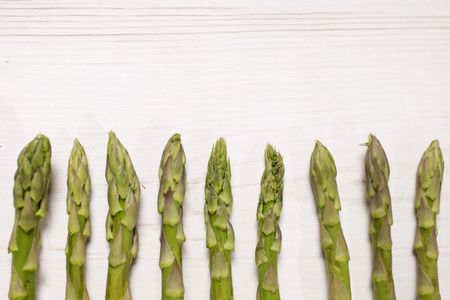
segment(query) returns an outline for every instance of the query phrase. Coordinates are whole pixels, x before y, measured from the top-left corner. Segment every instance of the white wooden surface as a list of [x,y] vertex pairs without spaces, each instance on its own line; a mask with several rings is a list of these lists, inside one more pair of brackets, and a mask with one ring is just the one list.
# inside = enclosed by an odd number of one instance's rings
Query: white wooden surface
[[[286,167],[284,209],[282,219],[283,242],[279,273],[282,299],[326,299],[326,279],[318,238],[318,224],[308,176],[309,159],[315,139],[320,139],[334,155],[338,169],[338,181],[343,207],[341,218],[351,254],[351,274],[354,299],[370,299],[370,252],[368,234],[368,216],[363,187],[363,156],[366,148],[359,146],[370,132],[376,133],[386,148],[392,171],[390,182],[394,215],[393,238],[394,270],[398,299],[413,299],[415,294],[415,261],[411,248],[415,226],[413,203],[416,167],[422,153],[432,139],[439,138],[446,159],[450,162],[450,5],[448,1],[308,1],[161,1],[8,1],[0,0],[0,299],[6,299],[11,259],[6,250],[13,219],[12,188],[17,156],[22,147],[39,132],[47,134],[52,140],[54,173],[49,216],[43,228],[39,299],[63,299],[65,287],[65,245],[67,217],[65,213],[66,166],[73,139],[78,136],[87,151],[93,185],[92,205],[93,235],[87,250],[88,285],[92,299],[104,298],[108,248],[105,240],[104,223],[107,212],[106,186],[104,176],[107,131],[113,129],[128,149],[143,186],[139,228],[141,240],[138,258],[133,270],[132,289],[135,299],[158,299],[160,295],[160,271],[158,267],[160,218],[156,211],[157,172],[160,156],[167,139],[174,132],[181,132],[188,159],[188,186],[184,216],[187,239],[184,254],[186,299],[208,299],[209,279],[202,214],[204,176],[211,145],[220,135],[227,138],[232,166],[234,202],[233,219],[237,243],[233,262],[235,299],[255,299],[256,273],[253,259],[256,236],[255,216],[265,143],[272,142],[284,155]],[[450,299],[450,173],[446,168],[439,222],[440,272],[442,299]]]

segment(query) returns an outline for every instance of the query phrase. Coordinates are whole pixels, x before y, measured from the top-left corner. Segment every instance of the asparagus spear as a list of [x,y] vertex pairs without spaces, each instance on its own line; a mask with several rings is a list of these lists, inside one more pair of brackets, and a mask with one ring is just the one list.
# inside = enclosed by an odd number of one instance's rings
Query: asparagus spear
[[67,273],[66,292],[66,300],[89,300],[89,295],[86,287],[85,272],[84,268],[85,260],[85,251],[86,243],[91,233],[91,227],[89,217],[89,205],[91,189],[91,183],[89,175],[87,158],[84,149],[76,138],[71,152],[69,160],[67,176],[67,185],[68,189],[67,196],[67,212],[69,216],[68,227],[68,233],[66,249],[66,269]]
[[127,150],[123,146],[112,131],[109,134],[107,157],[106,178],[108,185],[108,193],[109,211],[106,222],[106,238],[109,243],[110,247],[106,294],[106,300],[131,300],[132,298],[129,283],[129,277],[132,263],[137,254],[138,240],[137,228],[136,227],[140,197],[140,184]]
[[184,290],[182,270],[182,246],[185,240],[182,219],[182,205],[184,200],[185,190],[185,163],[186,159],[179,134],[174,134],[169,140],[164,150],[161,161],[159,170],[160,186],[158,198],[158,211],[162,217],[162,224],[160,240],[161,243],[159,264],[162,272],[162,300],[179,300],[184,299]]
[[229,220],[232,208],[232,197],[230,181],[231,177],[230,163],[227,154],[226,143],[224,139],[220,138],[213,147],[208,164],[208,168],[205,185],[205,200],[204,213],[206,228],[206,244],[209,251],[209,264],[211,280],[210,297],[211,300],[233,300],[233,295],[231,260],[231,252],[234,251],[234,230]]
[[40,231],[40,221],[46,216],[48,201],[48,194],[51,178],[51,147],[49,139],[45,136],[40,134],[33,139],[21,152],[18,158],[17,163],[18,167],[14,179],[14,187],[13,191],[15,214],[15,221],[8,247],[8,252],[12,253],[12,271],[8,297],[13,300],[20,299],[31,300],[36,298],[36,279],[39,267],[39,250],[41,246]]
[[443,176],[444,164],[441,150],[438,141],[434,140],[426,150],[421,159],[418,169],[416,191],[415,203],[417,226],[414,244],[414,248],[418,263],[418,285],[417,289],[418,299],[425,300],[440,300],[438,276],[438,268],[437,261],[439,253],[436,239],[437,235],[436,218],[439,212],[441,187]]
[[349,270],[348,264],[349,260],[349,254],[347,246],[340,223],[339,210],[341,209],[340,200],[338,193],[336,179],[337,172],[333,158],[327,148],[317,141],[311,157],[310,170],[311,183],[317,206],[320,226],[320,236],[321,246],[325,257],[327,269],[329,286],[329,300],[347,300],[351,299],[351,292]]
[[257,210],[258,232],[258,241],[255,252],[256,265],[258,266],[258,282],[257,299],[266,300],[279,300],[280,298],[277,270],[277,256],[281,249],[281,242],[282,238],[280,229],[278,224],[282,208],[283,194],[283,184],[284,168],[282,156],[269,144],[265,151],[265,169],[261,181],[261,191]]
[[392,245],[391,236],[391,226],[393,222],[391,206],[391,199],[388,184],[390,170],[387,158],[380,142],[374,135],[369,135],[367,145],[368,147],[365,158],[366,184],[366,190],[369,203],[371,220],[370,223],[370,232],[373,256],[372,280],[374,299],[381,300],[391,300],[396,299],[392,270],[392,254],[391,249]]

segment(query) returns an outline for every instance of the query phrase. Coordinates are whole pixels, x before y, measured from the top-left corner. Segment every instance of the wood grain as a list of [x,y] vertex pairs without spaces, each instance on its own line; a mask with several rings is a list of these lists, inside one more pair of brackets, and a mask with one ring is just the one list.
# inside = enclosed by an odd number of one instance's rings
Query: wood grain
[[[394,273],[398,299],[415,299],[415,260],[411,250],[415,225],[413,201],[416,168],[422,153],[432,139],[439,137],[445,158],[450,156],[450,4],[446,1],[375,1],[308,1],[199,1],[23,1],[0,0],[0,289],[5,300],[8,287],[11,258],[6,249],[13,220],[12,189],[16,157],[23,146],[38,132],[46,133],[52,140],[54,176],[49,216],[43,228],[39,299],[63,299],[65,285],[65,246],[67,218],[65,211],[66,166],[73,139],[77,136],[86,148],[93,185],[92,210],[93,234],[87,252],[88,284],[92,299],[103,299],[106,279],[108,247],[105,239],[104,224],[107,212],[106,185],[104,177],[107,131],[113,128],[129,151],[143,186],[139,229],[141,238],[139,256],[133,270],[132,287],[135,299],[158,299],[160,295],[160,271],[158,267],[160,220],[156,208],[158,182],[157,173],[160,156],[166,141],[173,132],[181,132],[187,158],[188,186],[184,219],[187,239],[184,255],[186,299],[208,299],[209,279],[203,219],[203,187],[207,161],[212,143],[220,136],[227,138],[232,166],[234,202],[233,223],[236,233],[236,250],[233,267],[236,299],[255,299],[257,280],[254,253],[256,238],[256,212],[265,143],[272,142],[284,156],[286,166],[285,204],[281,223],[283,242],[280,258],[280,288],[283,299],[326,299],[326,277],[319,245],[318,224],[308,177],[309,159],[315,139],[320,139],[334,155],[338,169],[338,180],[343,209],[341,216],[351,255],[350,267],[354,299],[370,299],[371,260],[368,233],[368,212],[364,196],[363,171],[364,142],[369,132],[376,133],[386,149],[391,165],[391,186],[394,220],[393,233]],[[450,235],[450,188],[446,169],[439,222],[440,272],[442,299],[450,298]]]

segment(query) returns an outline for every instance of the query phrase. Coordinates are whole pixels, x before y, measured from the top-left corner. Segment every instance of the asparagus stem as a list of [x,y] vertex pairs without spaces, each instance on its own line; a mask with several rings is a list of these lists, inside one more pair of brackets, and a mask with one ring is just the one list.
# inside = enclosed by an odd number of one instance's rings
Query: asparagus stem
[[434,140],[426,150],[422,157],[418,168],[416,190],[415,204],[417,224],[416,234],[414,244],[414,250],[417,258],[418,266],[418,282],[417,293],[418,299],[425,300],[440,300],[438,274],[438,266],[437,262],[439,254],[437,242],[436,238],[437,234],[436,219],[439,212],[441,187],[443,176],[444,165],[442,153],[437,140]]
[[388,183],[390,172],[389,164],[387,158],[380,142],[374,135],[369,135],[367,146],[368,146],[365,158],[366,184],[366,189],[370,212],[370,227],[369,231],[371,239],[373,259],[372,274],[373,298],[377,300],[392,300],[396,299],[392,270],[392,252],[391,227],[393,223],[391,204],[391,200]]
[[108,185],[108,193],[109,211],[106,222],[106,238],[110,246],[106,294],[106,300],[131,300],[132,296],[130,290],[129,279],[132,263],[137,254],[138,240],[138,235],[136,226],[137,221],[140,197],[140,184],[132,163],[127,151],[119,141],[114,133],[110,131],[109,136],[107,156],[106,178]]
[[18,168],[15,174],[13,196],[14,194],[15,221],[8,248],[8,252],[12,253],[12,267],[11,278],[8,297],[12,300],[20,299],[31,300],[36,298],[36,279],[39,267],[39,251],[41,246],[40,231],[40,221],[45,218],[47,212],[48,198],[48,194],[51,178],[51,147],[50,142],[46,136],[42,135],[38,135],[22,150],[18,158],[17,163]]
[[85,272],[84,268],[85,262],[85,253],[86,243],[90,236],[91,232],[91,227],[89,215],[89,207],[91,188],[91,183],[89,175],[88,164],[87,158],[84,149],[76,138],[71,152],[69,160],[67,176],[67,212],[69,216],[68,227],[68,233],[66,249],[66,268],[67,274],[66,293],[65,300],[90,300],[86,286]]
[[185,168],[186,159],[179,134],[174,134],[169,140],[164,150],[161,161],[159,171],[160,186],[158,198],[158,211],[162,217],[162,224],[160,240],[161,244],[159,264],[162,272],[162,300],[179,300],[184,299],[184,288],[182,270],[182,246],[185,240],[182,219],[183,204],[185,192],[185,183],[186,179]]
[[205,185],[205,201],[204,212],[206,228],[206,243],[209,250],[209,264],[211,280],[210,297],[211,300],[233,300],[233,295],[231,260],[231,253],[234,249],[235,244],[234,237],[234,230],[229,220],[232,208],[232,196],[230,180],[231,174],[230,163],[227,156],[226,141],[222,138],[217,141],[212,150],[208,164],[208,168]]
[[333,158],[327,148],[317,141],[311,157],[310,172],[311,182],[318,212],[320,227],[320,236],[321,246],[325,257],[328,276],[329,288],[329,300],[347,300],[351,299],[351,292],[349,270],[348,263],[350,258],[346,242],[343,233],[340,222],[339,212],[341,208],[340,200],[337,187],[336,178],[337,173],[335,164]]
[[261,181],[261,190],[257,212],[258,230],[258,241],[255,252],[255,258],[258,269],[258,282],[257,299],[266,300],[279,300],[280,296],[277,272],[277,257],[281,249],[281,242],[282,238],[279,223],[283,200],[283,183],[284,169],[283,160],[280,154],[269,144],[265,151],[265,169]]

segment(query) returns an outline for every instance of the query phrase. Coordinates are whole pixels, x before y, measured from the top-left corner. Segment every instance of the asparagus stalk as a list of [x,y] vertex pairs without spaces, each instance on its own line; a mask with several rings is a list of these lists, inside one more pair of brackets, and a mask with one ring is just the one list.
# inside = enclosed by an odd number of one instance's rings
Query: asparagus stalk
[[109,243],[110,247],[106,294],[106,300],[132,300],[129,282],[129,277],[133,260],[136,257],[138,244],[137,221],[140,197],[140,184],[127,150],[123,146],[112,131],[109,134],[107,157],[106,178],[108,185],[108,193],[109,211],[106,222],[106,238]]
[[391,227],[393,223],[391,204],[391,199],[388,184],[390,170],[387,158],[380,142],[374,135],[369,135],[367,146],[368,146],[365,158],[366,184],[366,189],[370,210],[370,234],[372,246],[373,261],[372,272],[372,282],[374,299],[381,300],[391,300],[396,299],[392,270],[392,254]]
[[281,249],[281,242],[282,238],[279,224],[279,220],[282,208],[283,196],[283,184],[284,168],[282,156],[269,144],[265,151],[265,169],[262,176],[261,183],[261,191],[257,211],[258,233],[258,241],[255,252],[255,259],[258,270],[258,280],[257,299],[266,300],[279,300],[280,296],[277,272],[277,256]]
[[161,161],[159,171],[160,187],[158,197],[158,211],[162,217],[162,224],[160,240],[161,243],[159,264],[162,272],[162,300],[179,300],[184,299],[184,290],[182,270],[182,246],[185,240],[183,228],[182,217],[183,204],[185,192],[185,165],[186,159],[179,134],[174,134],[169,140],[164,150]]
[[12,300],[20,299],[31,300],[36,298],[36,279],[39,267],[39,250],[41,246],[40,231],[40,221],[46,217],[48,201],[48,194],[51,178],[51,147],[49,139],[43,135],[38,135],[22,150],[18,158],[17,163],[18,167],[14,179],[14,187],[13,191],[15,214],[15,221],[9,243],[8,252],[12,253],[12,267],[11,278],[8,297]]
[[418,285],[417,289],[418,299],[425,300],[440,300],[438,274],[438,266],[437,262],[439,253],[436,237],[437,237],[436,219],[439,212],[441,187],[443,176],[444,164],[441,150],[438,141],[434,140],[426,150],[421,159],[418,169],[416,191],[415,203],[417,226],[414,244],[414,249],[418,263]]
[[329,300],[347,300],[351,299],[351,292],[349,270],[348,264],[349,260],[349,253],[340,222],[339,212],[341,208],[340,199],[338,193],[336,179],[337,172],[334,160],[327,148],[317,141],[311,157],[310,172],[311,182],[318,212],[320,227],[320,237],[321,245],[325,258],[326,262],[329,286]]
[[86,243],[91,233],[91,226],[89,218],[89,207],[91,188],[91,183],[89,175],[87,158],[84,149],[76,138],[71,152],[69,160],[67,176],[67,212],[69,216],[68,223],[68,234],[66,248],[66,269],[67,273],[66,292],[65,300],[90,300],[86,286],[85,273],[84,267],[85,261],[85,251]]
[[206,244],[209,251],[209,264],[211,280],[210,297],[211,300],[233,300],[233,295],[231,260],[231,252],[234,251],[234,230],[229,220],[232,208],[232,195],[230,182],[231,176],[230,162],[227,156],[226,141],[221,137],[213,147],[208,164],[208,168],[205,185],[205,200],[204,213],[206,228]]

